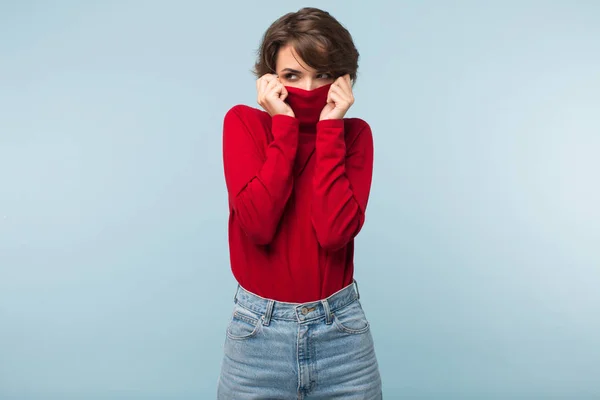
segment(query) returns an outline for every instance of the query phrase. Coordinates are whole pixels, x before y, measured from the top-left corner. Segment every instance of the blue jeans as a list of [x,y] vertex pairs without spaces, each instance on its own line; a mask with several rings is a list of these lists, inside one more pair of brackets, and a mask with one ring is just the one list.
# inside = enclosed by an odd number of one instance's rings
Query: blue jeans
[[377,400],[382,399],[381,380],[369,324],[359,301],[358,287],[355,282],[323,300],[306,303],[294,303],[280,302],[260,297],[238,286],[236,293],[233,314],[227,330],[217,396],[219,400],[272,399],[283,400],[314,399]]

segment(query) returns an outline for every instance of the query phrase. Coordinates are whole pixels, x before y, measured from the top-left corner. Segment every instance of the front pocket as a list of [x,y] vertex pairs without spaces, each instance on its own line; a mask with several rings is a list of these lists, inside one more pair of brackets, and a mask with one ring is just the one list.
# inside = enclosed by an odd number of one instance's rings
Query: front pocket
[[350,334],[361,334],[366,332],[370,329],[370,325],[360,304],[358,301],[354,301],[354,302],[340,310],[332,313],[334,317],[334,324],[339,331]]
[[227,336],[234,340],[241,340],[250,338],[256,335],[260,329],[262,325],[259,317],[246,310],[236,306],[231,320],[227,329]]

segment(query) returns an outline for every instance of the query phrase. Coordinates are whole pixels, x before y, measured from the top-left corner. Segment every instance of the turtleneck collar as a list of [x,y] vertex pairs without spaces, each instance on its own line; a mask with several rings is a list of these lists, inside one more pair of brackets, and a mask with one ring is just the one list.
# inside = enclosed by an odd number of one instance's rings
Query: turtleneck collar
[[327,97],[331,84],[327,84],[316,89],[310,90],[306,90],[294,87],[284,86],[288,92],[288,97],[284,100],[289,104],[300,124],[300,129],[304,131],[308,130],[311,131],[316,129],[316,125],[319,120],[320,114],[327,103]]

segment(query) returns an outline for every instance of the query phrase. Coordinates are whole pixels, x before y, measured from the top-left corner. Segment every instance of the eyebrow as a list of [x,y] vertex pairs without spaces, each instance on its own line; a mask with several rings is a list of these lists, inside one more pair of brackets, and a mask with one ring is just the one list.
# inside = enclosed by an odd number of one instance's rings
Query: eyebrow
[[302,72],[294,69],[289,68],[285,68],[280,72],[291,72],[297,74],[302,74]]
[[[304,73],[305,72],[300,71],[290,68],[285,68],[281,70],[282,74],[284,72],[289,72],[300,75]],[[330,73],[327,71],[316,71],[317,74],[326,73]]]

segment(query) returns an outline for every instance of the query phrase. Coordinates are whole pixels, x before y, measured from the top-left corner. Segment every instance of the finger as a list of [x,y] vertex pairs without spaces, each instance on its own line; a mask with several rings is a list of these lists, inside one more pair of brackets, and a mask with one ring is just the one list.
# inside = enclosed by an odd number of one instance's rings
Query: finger
[[263,91],[262,89],[264,80],[262,76],[261,78],[257,79],[256,83],[257,97],[257,103],[263,105],[261,104],[262,100],[262,95]]
[[344,89],[345,88],[343,88],[339,86],[332,86],[330,89],[330,93],[334,93],[338,95],[338,97],[343,98],[347,98],[348,96]]
[[266,76],[261,80],[260,87],[260,91],[263,95],[264,93],[269,81],[268,80]]
[[272,73],[268,73],[261,76],[261,79],[266,80],[268,82],[276,78],[276,74]]
[[263,75],[260,79],[261,80],[260,87],[263,92],[264,92],[269,83],[273,81],[273,80],[277,80],[276,76],[277,75],[268,73],[268,74]]
[[265,91],[268,91],[271,84],[274,84],[278,82],[278,79],[275,74],[268,74],[265,78]]
[[345,82],[345,88],[344,92],[347,99],[351,106],[354,102],[355,98],[354,97],[352,85],[351,81],[350,76],[348,73]]
[[343,102],[343,100],[341,99],[339,94],[335,92],[331,92],[329,96],[330,100],[331,99],[330,103],[333,103],[335,107],[339,107]]
[[338,93],[343,100],[343,101],[348,103],[348,104],[352,105],[354,101],[354,98],[351,87],[345,85],[347,84],[345,82],[344,86],[336,86],[336,87],[332,89],[335,93]]
[[342,76],[337,86],[338,86],[343,89],[345,93],[351,94],[352,90],[349,78],[349,74],[345,74],[347,75]]
[[288,94],[288,92],[286,88],[282,84],[282,91],[281,89],[280,99],[283,101],[287,98]]
[[282,101],[281,99],[282,95],[282,91],[285,89],[281,83],[277,82],[278,83],[275,83],[273,87],[269,89],[266,95],[266,96],[269,100],[270,101],[278,100]]
[[266,75],[263,75],[257,82],[257,96],[259,104],[264,99],[266,86],[268,85],[268,81]]
[[333,90],[337,90],[342,93],[350,93],[350,91],[346,83],[345,78],[341,77],[339,77],[332,85]]
[[331,86],[331,87],[328,94],[329,94],[329,97],[333,97],[331,96],[335,95],[337,99],[343,98],[343,90],[338,86]]
[[281,85],[281,84],[277,79],[270,81],[267,85],[265,89],[265,93],[267,96],[271,95],[275,92],[277,92],[277,87]]
[[261,76],[257,81],[258,84],[261,85],[265,83],[268,83],[272,78],[272,74],[265,74]]
[[277,74],[268,74],[270,75],[266,78],[269,83],[273,81],[279,81],[279,78]]
[[333,103],[333,101],[331,97],[332,92],[334,89],[334,85],[332,84],[329,89],[328,91],[327,98],[327,103]]
[[330,93],[330,97],[333,101],[335,103],[336,107],[344,107],[342,108],[350,107],[353,103],[353,99],[346,96],[338,91],[333,91]]
[[264,86],[261,90],[260,94],[258,95],[261,97],[263,101],[268,97],[269,97],[273,86],[276,84],[276,81],[269,81],[271,82],[264,81],[266,82],[262,85]]
[[351,93],[352,90],[352,81],[349,74],[347,74],[345,80],[346,86]]

